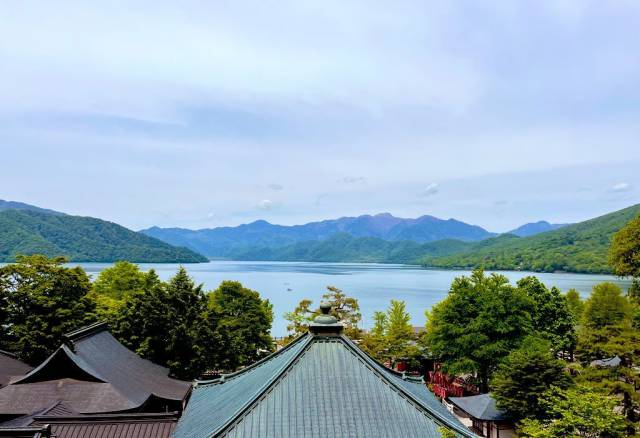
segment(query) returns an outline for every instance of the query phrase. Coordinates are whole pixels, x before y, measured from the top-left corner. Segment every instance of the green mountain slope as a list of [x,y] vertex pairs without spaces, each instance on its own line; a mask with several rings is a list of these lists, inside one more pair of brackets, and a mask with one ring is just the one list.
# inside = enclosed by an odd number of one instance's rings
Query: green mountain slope
[[16,255],[40,253],[50,256],[64,255],[75,261],[108,262],[119,260],[126,260],[134,262],[178,262],[182,263],[205,262],[206,258],[186,248],[175,247],[151,237],[130,230],[114,223],[94,218],[45,213],[24,209],[20,210],[11,209],[0,212],[0,261],[8,262],[14,261]]
[[424,257],[423,262],[427,266],[447,268],[467,268],[482,266],[487,269],[543,271],[547,272],[560,271],[590,273],[609,273],[610,269],[607,263],[607,255],[612,235],[640,213],[640,204],[606,215],[551,231],[528,237],[519,238],[512,236],[506,238],[502,236],[472,244],[460,252],[440,257]]
[[451,239],[421,244],[410,241],[388,241],[373,237],[354,237],[347,233],[340,233],[321,241],[305,241],[277,248],[273,248],[264,246],[237,252],[231,255],[235,260],[288,261],[345,262],[398,263],[417,264],[419,260],[425,256],[442,256],[466,249],[471,243]]

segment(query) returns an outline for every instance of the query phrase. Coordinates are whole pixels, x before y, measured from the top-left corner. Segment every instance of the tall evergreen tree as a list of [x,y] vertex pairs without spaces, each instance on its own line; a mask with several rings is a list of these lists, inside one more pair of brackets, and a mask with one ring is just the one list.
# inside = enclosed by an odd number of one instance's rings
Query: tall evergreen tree
[[125,298],[125,302],[113,326],[113,332],[125,345],[151,361],[168,367],[176,377],[187,379],[196,377],[205,370],[210,361],[210,352],[206,347],[214,335],[211,327],[206,317],[207,301],[203,293],[202,285],[196,285],[188,275],[185,269],[181,267],[175,275],[166,283],[161,282],[154,273],[148,279],[143,292],[133,293]]
[[511,414],[513,418],[520,420],[526,418],[544,418],[546,413],[545,406],[540,402],[543,396],[553,385],[562,389],[567,388],[571,382],[569,375],[565,371],[565,363],[553,356],[550,342],[545,339],[530,336],[524,340],[521,346],[509,354],[499,366],[491,382],[492,391],[498,407]]

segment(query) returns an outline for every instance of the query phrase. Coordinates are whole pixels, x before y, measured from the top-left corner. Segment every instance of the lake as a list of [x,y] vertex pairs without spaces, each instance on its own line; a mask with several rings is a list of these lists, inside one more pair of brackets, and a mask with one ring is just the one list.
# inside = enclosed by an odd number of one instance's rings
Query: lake
[[[293,310],[301,299],[308,298],[318,303],[328,284],[340,288],[348,295],[357,298],[361,307],[364,327],[369,328],[372,324],[373,311],[386,309],[391,299],[405,300],[414,325],[423,325],[425,321],[424,312],[445,297],[452,280],[457,276],[470,274],[469,271],[427,269],[416,266],[377,264],[290,262],[254,262],[212,261],[208,263],[183,265],[196,282],[203,283],[206,289],[215,289],[222,280],[237,280],[247,287],[255,290],[273,303],[274,313],[273,336],[282,336],[286,334],[286,322],[283,318],[284,313]],[[564,291],[575,287],[584,298],[589,294],[593,285],[605,281],[612,281],[625,288],[631,283],[608,275],[569,274],[565,273],[535,273],[502,271],[513,282],[527,275],[535,275],[548,286],[556,286]],[[177,271],[179,264],[139,264],[142,270],[154,268],[162,279],[168,279]],[[101,270],[112,265],[103,263],[79,263],[94,279]]]

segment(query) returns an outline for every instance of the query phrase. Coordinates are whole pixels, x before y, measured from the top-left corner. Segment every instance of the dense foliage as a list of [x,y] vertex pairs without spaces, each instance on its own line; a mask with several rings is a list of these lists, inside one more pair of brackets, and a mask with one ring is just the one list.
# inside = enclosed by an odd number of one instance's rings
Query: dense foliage
[[613,269],[614,274],[621,276],[629,276],[639,280],[640,276],[640,216],[638,216],[614,235],[609,254],[609,261]]
[[219,341],[215,347],[218,351],[214,351],[214,363],[217,368],[233,370],[241,366],[249,365],[272,350],[272,339],[269,333],[272,325],[273,317],[272,304],[267,300],[262,300],[258,292],[243,287],[241,283],[236,281],[223,281],[217,289],[208,294],[208,315],[209,325],[213,330],[213,337]]
[[442,257],[424,259],[424,263],[430,266],[447,268],[456,267],[468,268],[481,266],[488,269],[526,270],[540,272],[551,272],[558,271],[596,273],[608,273],[612,271],[607,263],[609,247],[612,236],[640,213],[640,204],[580,223],[571,225],[552,231],[524,238],[506,238],[502,236],[473,244],[461,252]]
[[43,254],[51,257],[64,256],[73,261],[112,262],[118,260],[125,260],[139,262],[205,262],[206,258],[188,249],[175,247],[140,233],[135,232],[114,223],[92,218],[58,214],[52,214],[28,210],[0,210],[0,261],[13,262],[17,255]]
[[95,304],[89,297],[91,285],[88,275],[80,268],[67,268],[62,265],[67,261],[63,258],[50,259],[43,256],[21,256],[17,263],[0,267],[0,348],[17,353],[22,360],[34,365],[38,364],[62,344],[63,334],[96,321]]
[[421,352],[416,345],[416,340],[410,320],[410,316],[406,310],[406,305],[404,301],[392,300],[386,312],[376,311],[373,316],[375,324],[372,330],[363,337],[361,345],[363,349],[380,362],[387,362],[392,364],[399,359],[412,361],[416,361]]
[[534,301],[521,289],[512,286],[505,276],[494,274],[486,276],[482,270],[474,270],[470,277],[464,276],[455,279],[446,298],[427,312],[427,329],[423,341],[431,353],[442,361],[445,371],[452,373],[477,373],[482,387],[486,390],[490,378],[502,359],[519,346],[523,338],[531,332],[533,327],[532,316],[535,306]]
[[519,431],[520,437],[533,438],[555,438],[574,437],[613,438],[625,436],[625,425],[623,417],[613,411],[617,403],[616,398],[604,396],[600,393],[585,387],[572,388],[565,391],[555,387],[547,391],[541,401],[548,415],[543,421],[533,418],[524,420]]
[[496,400],[497,406],[515,418],[546,418],[546,407],[540,402],[544,394],[553,386],[563,389],[569,386],[571,380],[565,370],[565,363],[552,355],[552,350],[549,341],[532,336],[525,339],[521,346],[506,357],[499,366],[491,382],[493,396]]

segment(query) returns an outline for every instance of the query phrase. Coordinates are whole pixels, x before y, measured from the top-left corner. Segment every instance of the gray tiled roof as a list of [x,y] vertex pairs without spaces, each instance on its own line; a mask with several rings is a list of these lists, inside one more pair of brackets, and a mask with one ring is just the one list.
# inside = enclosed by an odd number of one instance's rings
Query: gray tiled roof
[[255,367],[220,381],[198,384],[192,394],[191,399],[174,433],[174,438],[195,438],[217,436],[242,437],[330,437],[338,436],[367,437],[399,436],[404,438],[441,436],[438,429],[441,424],[463,436],[474,436],[445,409],[423,384],[413,383],[379,364],[365,354],[347,338],[342,336],[316,336],[308,334],[300,338],[286,349],[276,353]]
[[450,397],[449,400],[457,407],[476,419],[488,421],[497,421],[508,420],[509,418],[503,411],[497,408],[495,400],[490,394],[480,394],[480,395],[461,397]]
[[0,350],[0,388],[9,383],[13,378],[21,376],[31,371],[32,367],[20,361],[16,356],[11,353]]
[[57,401],[63,401],[76,411],[82,413],[97,413],[116,412],[140,408],[151,400],[160,400],[178,409],[190,391],[191,383],[168,378],[168,369],[141,358],[118,342],[108,331],[106,324],[97,324],[67,335],[67,344],[63,345],[38,367],[9,385],[0,389],[0,414],[30,414],[51,405]]

